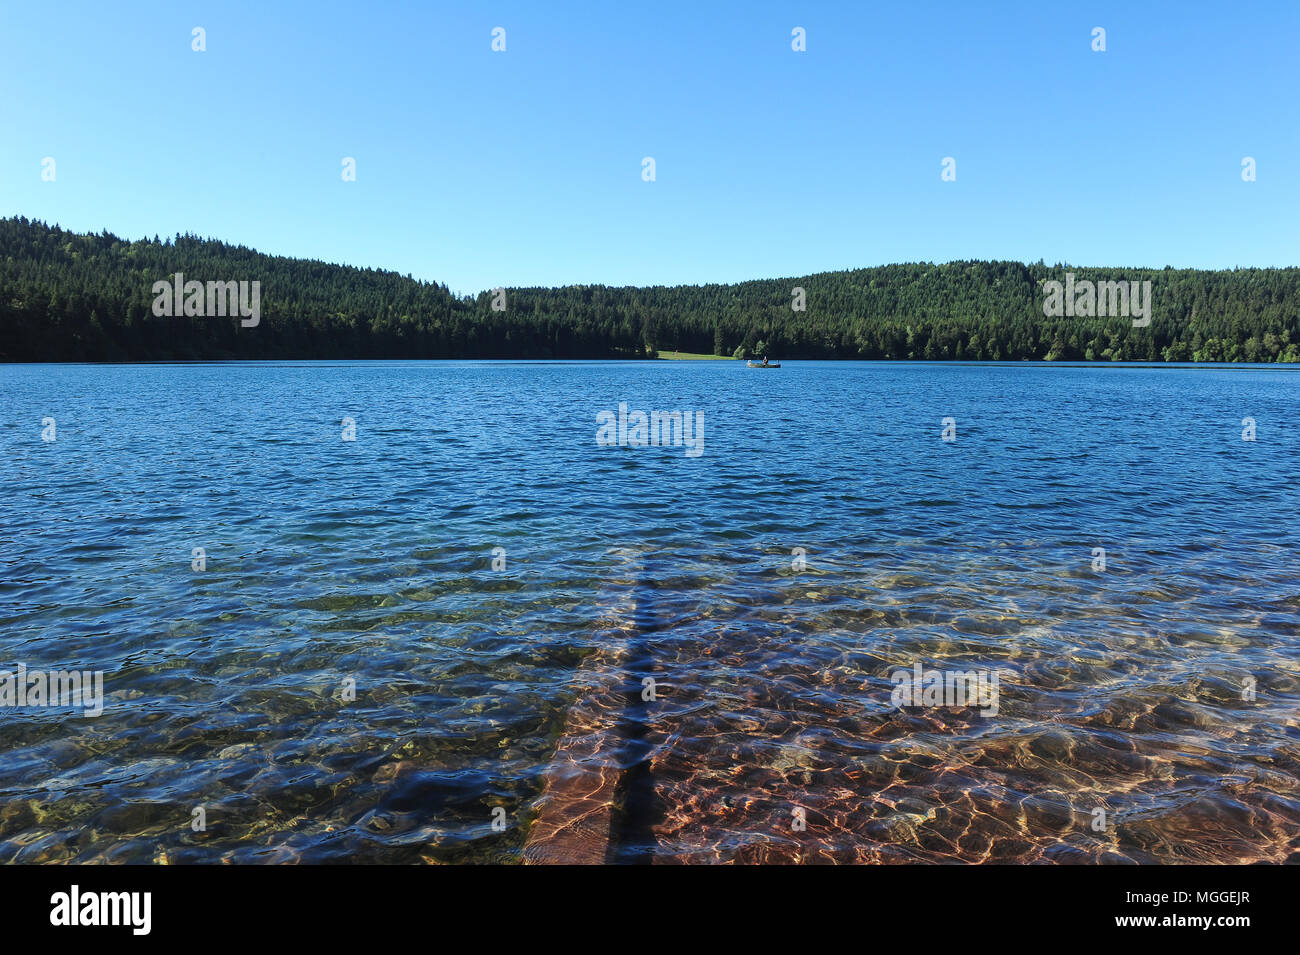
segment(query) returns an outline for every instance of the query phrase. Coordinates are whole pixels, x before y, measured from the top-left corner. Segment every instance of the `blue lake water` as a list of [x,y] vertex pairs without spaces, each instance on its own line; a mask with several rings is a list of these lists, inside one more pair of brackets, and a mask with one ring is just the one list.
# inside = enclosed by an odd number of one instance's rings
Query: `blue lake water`
[[[631,363],[340,363],[0,366],[0,669],[103,671],[104,713],[91,717],[70,706],[0,706],[0,861],[512,861],[536,852],[624,861],[1281,861],[1300,852],[1300,370],[1277,367],[1157,367],[796,362],[756,371],[736,361]],[[891,673],[921,667],[1001,674],[996,714],[963,705],[896,707]],[[598,414],[633,410],[700,413],[702,448],[598,445]],[[565,836],[583,801],[596,802],[595,825]]]

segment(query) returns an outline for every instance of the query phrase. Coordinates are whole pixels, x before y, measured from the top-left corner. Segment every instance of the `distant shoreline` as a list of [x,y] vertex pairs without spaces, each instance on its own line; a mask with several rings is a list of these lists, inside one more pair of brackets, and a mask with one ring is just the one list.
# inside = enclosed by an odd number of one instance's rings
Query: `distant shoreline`
[[277,256],[197,236],[131,241],[109,234],[80,234],[20,217],[0,219],[0,362],[119,362],[233,360],[577,359],[702,361],[769,356],[775,360],[1003,361],[1300,364],[1300,268],[1217,270],[1091,267],[998,261],[899,264],[706,286],[498,288],[469,297],[401,274]]
[[684,352],[676,352],[668,353],[662,351],[656,356],[658,360],[681,361],[729,361],[742,360],[734,357],[712,354]]
[[[374,358],[247,358],[243,357],[133,360],[45,360],[15,361],[0,357],[0,367],[72,366],[112,366],[135,367],[189,365],[310,365],[355,364],[394,365],[425,364],[493,364],[512,365],[535,364],[571,365],[578,364],[689,364],[714,362],[744,365],[753,359],[737,359],[725,356],[683,355],[676,358],[662,355],[657,357],[619,358],[422,358],[418,357]],[[780,357],[773,360],[790,367],[829,364],[855,365],[859,364],[1007,368],[1011,367],[1054,368],[1166,369],[1173,370],[1282,370],[1300,372],[1300,362],[1188,362],[1080,360],[982,360],[815,358],[794,358]]]

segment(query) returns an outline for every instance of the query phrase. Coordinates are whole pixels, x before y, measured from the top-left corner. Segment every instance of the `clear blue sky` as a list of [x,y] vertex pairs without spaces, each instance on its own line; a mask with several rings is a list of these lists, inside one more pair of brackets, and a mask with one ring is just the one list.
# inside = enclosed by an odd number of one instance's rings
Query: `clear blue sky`
[[[190,231],[283,254],[392,269],[470,292],[499,285],[672,284],[778,277],[900,261],[990,258],[1121,266],[1300,265],[1300,2],[910,3],[635,2],[397,3],[346,2],[72,3],[8,1],[0,14],[0,211],[133,238]],[[1257,159],[1258,182],[1241,181],[1242,157]],[[1094,26],[1107,28],[1107,52],[1090,50]],[[357,182],[339,178],[344,156],[357,158]],[[507,29],[507,52],[489,49],[495,25]],[[795,25],[807,30],[807,53],[790,50]],[[657,182],[641,181],[643,156],[656,158]],[[944,156],[957,159],[957,181],[939,179]],[[194,26],[206,28],[207,52],[190,50]],[[57,182],[39,179],[45,156],[56,159]]]

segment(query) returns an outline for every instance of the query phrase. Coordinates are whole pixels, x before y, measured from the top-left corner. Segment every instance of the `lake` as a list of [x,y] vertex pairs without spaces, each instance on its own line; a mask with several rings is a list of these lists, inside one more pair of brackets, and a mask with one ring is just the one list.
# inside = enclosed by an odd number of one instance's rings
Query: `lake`
[[0,698],[0,861],[222,862],[815,861],[1182,862],[1295,861],[1300,848],[1300,368],[787,362],[780,370],[749,370],[738,361],[625,363],[365,362],[0,366],[0,473],[5,491],[0,546],[0,666],[18,683],[60,670],[102,674],[102,714],[66,700]]

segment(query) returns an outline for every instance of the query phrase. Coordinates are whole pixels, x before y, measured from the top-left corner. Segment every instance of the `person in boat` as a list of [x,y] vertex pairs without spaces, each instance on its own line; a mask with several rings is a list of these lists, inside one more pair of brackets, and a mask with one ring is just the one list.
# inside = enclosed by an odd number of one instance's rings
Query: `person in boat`
[[764,355],[762,361],[762,366],[767,368],[768,364],[768,359],[766,355]]

